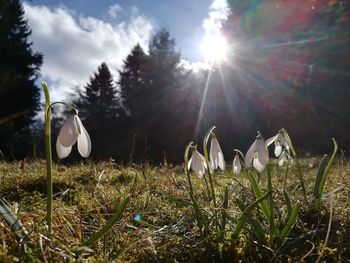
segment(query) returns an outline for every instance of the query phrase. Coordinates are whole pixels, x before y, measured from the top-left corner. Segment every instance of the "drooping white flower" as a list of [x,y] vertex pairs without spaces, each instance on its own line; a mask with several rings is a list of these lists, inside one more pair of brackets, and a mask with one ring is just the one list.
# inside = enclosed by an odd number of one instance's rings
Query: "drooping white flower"
[[239,174],[241,170],[241,161],[239,156],[237,152],[233,160],[233,173],[235,174]]
[[218,167],[222,170],[226,169],[225,168],[225,163],[224,156],[216,136],[212,136],[211,140],[209,157],[210,161],[210,167],[211,171],[213,171],[217,169]]
[[205,175],[205,169],[206,171],[207,167],[205,163],[205,157],[202,155],[196,150],[195,149],[192,153],[192,155],[188,163],[188,169],[192,169],[198,177],[203,177],[204,173]]
[[247,152],[245,158],[245,165],[246,167],[250,167],[253,165],[254,168],[260,173],[264,170],[266,166],[269,162],[269,155],[267,147],[265,142],[261,136],[260,134],[259,134],[256,139]]
[[283,151],[279,158],[278,163],[279,166],[283,166],[284,162],[288,160],[291,160],[291,157],[286,150],[283,150]]
[[77,142],[78,150],[81,156],[86,158],[90,155],[91,149],[91,143],[89,135],[87,132],[78,116],[76,111],[69,117],[62,127],[56,142],[56,148],[57,154],[60,159],[67,157],[70,153],[73,145]]
[[288,142],[283,134],[283,132],[281,131],[279,131],[278,134],[270,138],[266,141],[267,146],[270,146],[274,141],[275,146],[274,153],[276,157],[279,157],[281,154],[283,149],[282,145],[283,146],[289,151],[289,146]]

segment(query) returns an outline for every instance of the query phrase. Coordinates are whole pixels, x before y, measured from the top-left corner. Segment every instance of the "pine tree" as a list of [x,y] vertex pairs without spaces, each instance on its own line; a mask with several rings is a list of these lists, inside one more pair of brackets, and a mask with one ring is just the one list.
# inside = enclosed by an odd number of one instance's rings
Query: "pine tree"
[[30,143],[30,129],[31,119],[34,115],[38,107],[40,93],[38,88],[35,84],[42,62],[42,55],[32,51],[32,44],[28,39],[31,34],[31,32],[24,17],[24,10],[19,0],[0,0],[0,52],[1,56],[0,63],[0,120],[10,119],[5,123],[0,124],[0,149],[6,157],[21,158],[28,154]]
[[147,57],[144,51],[138,43],[132,50],[125,60],[122,68],[119,72],[119,78],[118,82],[124,107],[126,112],[134,119],[138,118],[143,110],[142,105],[143,94],[146,90],[145,89],[145,75],[147,68]]
[[92,157],[107,158],[111,156],[115,150],[115,141],[110,138],[118,137],[118,118],[123,114],[120,103],[119,94],[114,83],[113,78],[108,67],[104,62],[98,68],[96,73],[91,76],[88,84],[84,88],[83,93],[73,102],[79,110],[79,114],[84,122],[84,124],[88,130],[94,146],[92,149]]

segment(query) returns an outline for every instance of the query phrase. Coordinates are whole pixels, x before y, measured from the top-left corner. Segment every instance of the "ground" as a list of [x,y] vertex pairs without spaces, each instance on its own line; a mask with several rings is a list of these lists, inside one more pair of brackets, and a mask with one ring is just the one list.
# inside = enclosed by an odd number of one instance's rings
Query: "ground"
[[[302,196],[296,171],[295,164],[290,164],[285,189],[294,205],[299,199],[301,206],[297,219],[287,238],[279,242],[271,239],[269,226],[262,214],[259,206],[254,208],[238,237],[232,238],[232,232],[242,213],[238,205],[241,200],[246,206],[256,201],[245,172],[238,175],[231,173],[231,168],[227,167],[225,173],[219,171],[213,177],[218,209],[209,200],[204,180],[191,173],[194,194],[202,211],[209,220],[208,232],[199,228],[189,190],[187,178],[181,166],[164,165],[159,167],[152,167],[147,164],[138,165],[134,164],[121,166],[111,162],[88,162],[67,166],[59,164],[54,165],[54,214],[52,235],[49,239],[46,222],[46,172],[45,161],[0,162],[0,187],[1,197],[5,199],[13,211],[17,210],[17,215],[29,235],[26,252],[4,219],[0,219],[0,262],[189,262],[294,262],[298,261],[313,262],[320,260],[330,262],[344,262],[350,258],[350,166],[344,157],[338,157],[327,180],[323,199],[320,208],[314,208],[312,193],[320,158],[307,158],[300,160],[308,196],[306,201]],[[278,227],[285,225],[287,210],[283,190],[286,167],[278,167],[274,162],[271,167],[275,221]],[[84,242],[94,233],[102,228],[115,211],[119,203],[128,195],[132,196],[122,216],[105,236],[91,246],[83,246]],[[215,212],[220,217],[226,215],[224,231],[218,231],[214,224]],[[263,192],[267,192],[266,171],[259,176],[254,173]],[[255,221],[262,227],[262,236],[255,232],[252,225]],[[227,206],[223,204],[225,187],[228,186]]]

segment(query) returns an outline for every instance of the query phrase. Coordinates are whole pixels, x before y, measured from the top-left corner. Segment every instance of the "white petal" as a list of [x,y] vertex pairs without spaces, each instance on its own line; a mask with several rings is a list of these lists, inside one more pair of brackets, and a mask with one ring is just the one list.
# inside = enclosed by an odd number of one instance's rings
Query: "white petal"
[[205,171],[205,167],[203,161],[204,157],[196,150],[192,153],[192,159],[191,166],[192,170],[196,173],[197,176],[202,177],[204,175]]
[[256,148],[257,144],[257,140],[254,141],[254,142],[248,150],[245,156],[245,161],[244,159],[245,165],[247,168],[251,167],[255,151],[257,150]]
[[78,137],[79,133],[78,131],[76,119],[77,117],[76,115],[72,115],[74,116],[69,117],[62,127],[59,134],[58,139],[60,142],[62,146],[67,147],[74,145]]
[[278,136],[278,134],[270,138],[266,141],[267,146],[269,146],[275,141]]
[[284,160],[285,159],[281,156],[283,155],[281,155],[278,161],[278,165],[281,166],[283,166]]
[[81,132],[78,137],[78,150],[81,155],[81,156],[86,158],[90,155],[91,151],[91,141],[89,135],[78,117],[76,119],[80,129],[80,133]]
[[191,157],[188,162],[187,170],[190,170],[192,161],[192,157]]
[[287,148],[288,151],[289,149],[289,144],[285,137],[284,138],[283,134],[280,141],[282,145],[286,148]]
[[224,169],[224,160],[222,151],[218,141],[216,137],[215,137],[211,139],[210,152],[210,156],[209,154],[210,159],[211,167],[213,170],[217,169],[219,166],[223,171]]
[[257,149],[259,162],[264,165],[267,165],[269,162],[269,153],[265,143],[262,139],[258,139],[257,144]]
[[262,164],[257,157],[254,157],[253,163],[253,167],[260,173],[263,172],[264,168],[265,170],[266,165]]
[[57,154],[60,159],[66,158],[70,153],[72,148],[72,146],[65,147],[61,144],[59,140],[57,138],[56,145],[56,150]]
[[282,148],[281,144],[277,142],[275,146],[274,153],[276,157],[279,157],[280,156],[282,152]]
[[238,174],[240,173],[241,169],[241,162],[240,162],[238,154],[237,153],[233,161],[233,173]]
[[225,169],[225,162],[224,157],[222,152],[220,150],[219,155],[218,165],[223,172]]
[[202,162],[204,166],[206,170],[207,168],[206,161],[204,156],[197,151],[197,152],[199,156],[202,161]]

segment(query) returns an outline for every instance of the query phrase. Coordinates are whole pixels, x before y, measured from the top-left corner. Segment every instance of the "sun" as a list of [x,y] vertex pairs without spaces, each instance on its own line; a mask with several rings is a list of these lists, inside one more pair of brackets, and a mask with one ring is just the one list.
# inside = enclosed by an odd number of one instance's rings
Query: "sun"
[[216,34],[214,35],[207,35],[203,40],[203,41],[200,46],[201,51],[205,61],[211,63],[217,63],[222,62],[226,58],[228,51],[228,47],[226,39],[220,34]]

